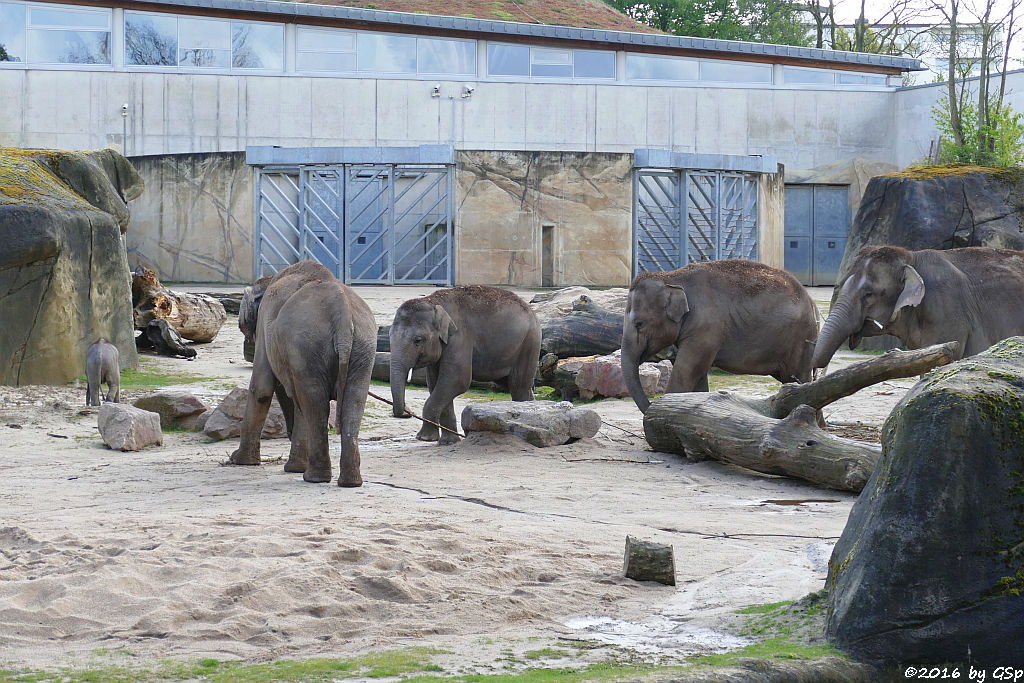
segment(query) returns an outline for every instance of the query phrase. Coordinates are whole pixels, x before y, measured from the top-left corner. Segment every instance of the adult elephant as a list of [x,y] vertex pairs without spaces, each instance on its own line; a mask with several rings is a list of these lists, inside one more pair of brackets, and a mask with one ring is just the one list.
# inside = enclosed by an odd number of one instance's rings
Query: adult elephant
[[693,263],[675,271],[643,273],[634,278],[628,293],[623,325],[621,363],[623,377],[630,394],[643,413],[650,405],[639,380],[639,365],[673,343],[677,348],[667,393],[708,391],[708,373],[713,366],[733,373],[770,375],[782,382],[807,381],[811,378],[811,360],[817,329],[817,308],[803,287],[791,274],[756,262],[741,259]]
[[390,381],[394,417],[409,417],[405,404],[405,387],[410,370],[425,366],[430,394],[423,407],[423,417],[446,428],[442,430],[425,422],[417,435],[418,439],[449,444],[458,442],[453,400],[469,388],[471,381],[506,381],[514,401],[533,401],[533,389],[541,340],[540,326],[534,313],[522,299],[513,293],[497,287],[471,285],[439,290],[425,297],[404,302],[397,310],[390,332]]
[[959,357],[973,355],[1010,336],[1024,334],[1024,252],[984,247],[913,251],[894,246],[867,246],[858,251],[850,268],[838,285],[838,295],[819,336],[813,358],[814,368],[825,367],[843,341],[848,339],[851,350],[858,345],[862,337],[886,334],[895,335],[907,348],[919,348],[950,341],[960,342]]
[[250,311],[256,317],[256,345],[245,416],[242,423],[240,444],[229,460],[236,465],[260,464],[260,434],[276,389],[290,430],[291,448],[285,471],[302,473],[307,482],[328,482],[332,477],[328,440],[329,401],[337,399],[337,423],[341,436],[340,472],[338,486],[361,486],[358,434],[370,381],[376,346],[376,325],[370,308],[353,290],[337,280],[323,265],[305,260],[282,270],[270,281],[256,310]]

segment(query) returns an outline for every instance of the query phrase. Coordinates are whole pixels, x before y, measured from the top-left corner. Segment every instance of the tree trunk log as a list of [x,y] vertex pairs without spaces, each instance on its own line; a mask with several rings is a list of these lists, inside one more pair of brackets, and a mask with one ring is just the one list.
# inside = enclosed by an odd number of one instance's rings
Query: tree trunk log
[[153,320],[164,320],[176,330],[180,336],[195,342],[203,343],[213,341],[227,317],[224,307],[218,300],[206,295],[174,292],[163,287],[153,271],[140,266],[133,274],[132,289],[134,325],[136,329],[145,330]]
[[142,350],[152,348],[159,354],[172,357],[179,356],[191,359],[195,358],[197,354],[195,350],[185,344],[174,328],[165,320],[156,319],[151,321],[142,333],[136,339],[137,349]]
[[596,305],[587,296],[581,296],[573,305],[573,310],[565,315],[542,322],[542,334],[541,355],[552,353],[561,358],[610,354],[621,347],[623,315]]
[[862,489],[880,457],[881,447],[835,436],[824,431],[816,425],[816,410],[859,389],[884,380],[915,375],[950,362],[956,351],[956,342],[906,352],[893,352],[849,367],[807,384],[786,384],[775,396],[759,400],[746,400],[728,392],[668,394],[651,405],[644,417],[645,436],[653,450],[684,455],[694,461],[712,459],[745,467],[759,472],[796,477],[828,488],[857,492]]

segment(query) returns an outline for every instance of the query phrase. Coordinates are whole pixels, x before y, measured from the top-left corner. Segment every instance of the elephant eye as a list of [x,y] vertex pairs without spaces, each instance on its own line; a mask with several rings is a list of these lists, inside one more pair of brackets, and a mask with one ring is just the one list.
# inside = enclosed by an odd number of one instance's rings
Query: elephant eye
[[634,322],[634,326],[636,330],[640,330],[643,326],[645,321],[641,320],[635,320]]
[[418,336],[413,339],[414,344],[418,346],[422,344],[423,340],[422,336]]

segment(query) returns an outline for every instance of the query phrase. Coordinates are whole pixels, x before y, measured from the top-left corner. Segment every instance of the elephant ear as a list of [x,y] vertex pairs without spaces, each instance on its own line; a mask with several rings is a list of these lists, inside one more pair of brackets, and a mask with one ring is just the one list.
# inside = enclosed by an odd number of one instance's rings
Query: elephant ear
[[679,323],[685,315],[689,312],[689,306],[685,291],[682,287],[670,284],[666,285],[665,300],[665,311],[668,318],[673,322]]
[[446,310],[440,305],[435,305],[435,324],[437,328],[440,340],[443,344],[447,344],[450,334],[458,331],[457,327]]
[[925,286],[923,280],[917,271],[911,265],[904,265],[904,286],[902,291],[899,296],[890,319],[890,323],[894,321],[902,308],[907,306],[914,307],[919,305],[923,299],[925,292]]

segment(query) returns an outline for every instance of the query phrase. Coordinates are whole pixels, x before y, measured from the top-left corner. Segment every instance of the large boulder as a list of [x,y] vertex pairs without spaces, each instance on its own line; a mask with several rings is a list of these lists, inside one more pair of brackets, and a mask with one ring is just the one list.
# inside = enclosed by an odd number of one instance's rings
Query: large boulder
[[871,662],[929,664],[968,660],[985,667],[1024,661],[1024,463],[1024,337],[1006,339],[985,352],[932,372],[916,385],[893,410],[883,428],[882,457],[855,504],[829,563],[827,636],[839,647]]
[[[238,437],[240,433],[241,423],[245,415],[249,392],[246,387],[235,387],[208,416],[203,428],[204,434],[215,441]],[[275,396],[272,401],[261,435],[262,439],[288,438],[286,423],[283,412]]]
[[149,446],[162,445],[162,435],[160,417],[157,413],[147,411],[130,405],[114,403],[102,403],[98,413],[98,429],[105,444],[111,449],[125,451],[138,451]]
[[[621,351],[617,349],[614,353],[589,359],[581,364],[576,375],[576,384],[583,399],[588,400],[596,396],[613,397],[625,397],[630,395],[624,380],[621,365]],[[661,367],[653,363],[642,363],[639,368],[640,382],[646,395],[651,398],[658,392],[663,373]],[[668,363],[668,374],[671,374],[671,364]]]
[[186,390],[162,390],[144,395],[132,402],[134,406],[160,415],[161,428],[176,427],[187,429],[193,429],[202,414],[208,410],[209,406],[198,397]]
[[461,425],[466,432],[483,431],[513,434],[538,447],[545,447],[564,444],[582,438],[591,438],[599,431],[601,424],[600,416],[593,410],[575,407],[569,402],[534,401],[525,402],[496,401],[484,403],[471,403],[465,407],[461,416]]
[[0,326],[0,384],[64,383],[84,374],[85,351],[94,340],[103,336],[118,347],[121,368],[137,365],[132,319],[129,271],[123,236],[129,220],[127,202],[142,194],[143,181],[126,159],[110,149],[87,152],[65,152],[0,148],[0,299],[3,303],[4,324]]

